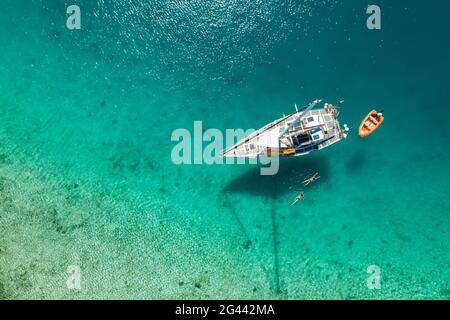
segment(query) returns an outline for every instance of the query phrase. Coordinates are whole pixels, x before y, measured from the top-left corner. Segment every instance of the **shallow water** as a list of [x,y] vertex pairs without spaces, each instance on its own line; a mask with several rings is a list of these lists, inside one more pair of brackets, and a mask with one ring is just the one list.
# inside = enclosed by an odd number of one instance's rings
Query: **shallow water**
[[[3,1],[0,12],[0,141],[0,298],[214,298],[449,299],[449,190],[448,127],[442,119],[447,115],[449,60],[447,3],[416,1],[378,1],[383,15],[381,31],[369,31],[365,26],[365,1],[180,1],[78,1],[82,11],[82,31],[68,31],[65,26],[65,0]],[[346,98],[340,118],[355,129],[347,140],[312,156],[282,161],[279,174],[268,178],[260,175],[258,166],[194,165],[175,166],[171,160],[171,132],[178,128],[193,128],[193,120],[203,120],[203,128],[256,128],[318,97],[331,102]],[[381,129],[368,139],[357,138],[356,125],[372,107],[386,109],[386,120]],[[290,206],[305,176],[317,170],[323,177],[308,190],[300,206]],[[381,290],[370,290],[365,286],[370,264],[381,267]],[[81,290],[67,289],[67,267],[73,265],[81,267]]]

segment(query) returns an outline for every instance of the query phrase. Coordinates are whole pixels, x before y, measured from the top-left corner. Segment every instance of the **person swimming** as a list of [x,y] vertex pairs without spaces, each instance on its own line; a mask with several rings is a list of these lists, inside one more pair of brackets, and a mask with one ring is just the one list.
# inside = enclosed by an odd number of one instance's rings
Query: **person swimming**
[[304,180],[303,183],[304,186],[307,186],[313,183],[319,179],[320,179],[319,173],[318,172],[316,173],[312,176]]
[[291,204],[294,205],[296,204],[304,198],[304,192],[301,192],[295,199],[295,201]]

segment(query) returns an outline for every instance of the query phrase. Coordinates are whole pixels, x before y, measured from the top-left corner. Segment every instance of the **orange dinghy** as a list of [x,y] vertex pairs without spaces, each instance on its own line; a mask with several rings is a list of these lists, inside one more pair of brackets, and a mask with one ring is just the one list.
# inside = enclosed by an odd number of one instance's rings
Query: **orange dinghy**
[[364,119],[361,124],[359,128],[359,135],[362,137],[366,137],[373,133],[381,124],[384,120],[384,118],[382,114],[378,114],[377,110],[372,110]]

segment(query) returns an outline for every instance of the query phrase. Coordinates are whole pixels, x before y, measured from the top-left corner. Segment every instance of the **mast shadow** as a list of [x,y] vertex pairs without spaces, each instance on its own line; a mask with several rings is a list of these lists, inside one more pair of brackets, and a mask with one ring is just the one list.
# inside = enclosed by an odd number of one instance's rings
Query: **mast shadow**
[[330,178],[330,173],[328,160],[325,157],[312,155],[307,157],[284,159],[280,159],[280,163],[279,171],[276,175],[270,176],[262,176],[260,172],[260,167],[256,166],[246,172],[242,175],[235,178],[222,190],[226,193],[244,193],[252,195],[271,197],[275,199],[290,192],[297,192],[305,188],[302,183],[306,177],[318,172],[321,177],[320,182],[324,182]]

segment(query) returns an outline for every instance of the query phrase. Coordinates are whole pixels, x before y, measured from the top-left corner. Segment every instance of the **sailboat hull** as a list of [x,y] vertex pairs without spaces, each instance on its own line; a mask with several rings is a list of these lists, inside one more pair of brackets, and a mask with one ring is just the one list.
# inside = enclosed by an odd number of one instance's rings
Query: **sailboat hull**
[[345,132],[341,130],[339,122],[337,118],[339,114],[338,110],[330,104],[325,103],[322,108],[312,109],[320,99],[312,103],[307,111],[300,112],[298,111],[270,123],[243,139],[233,146],[229,148],[223,153],[224,157],[238,157],[251,158],[272,156],[287,157],[303,156],[322,149],[331,145],[345,138]]

